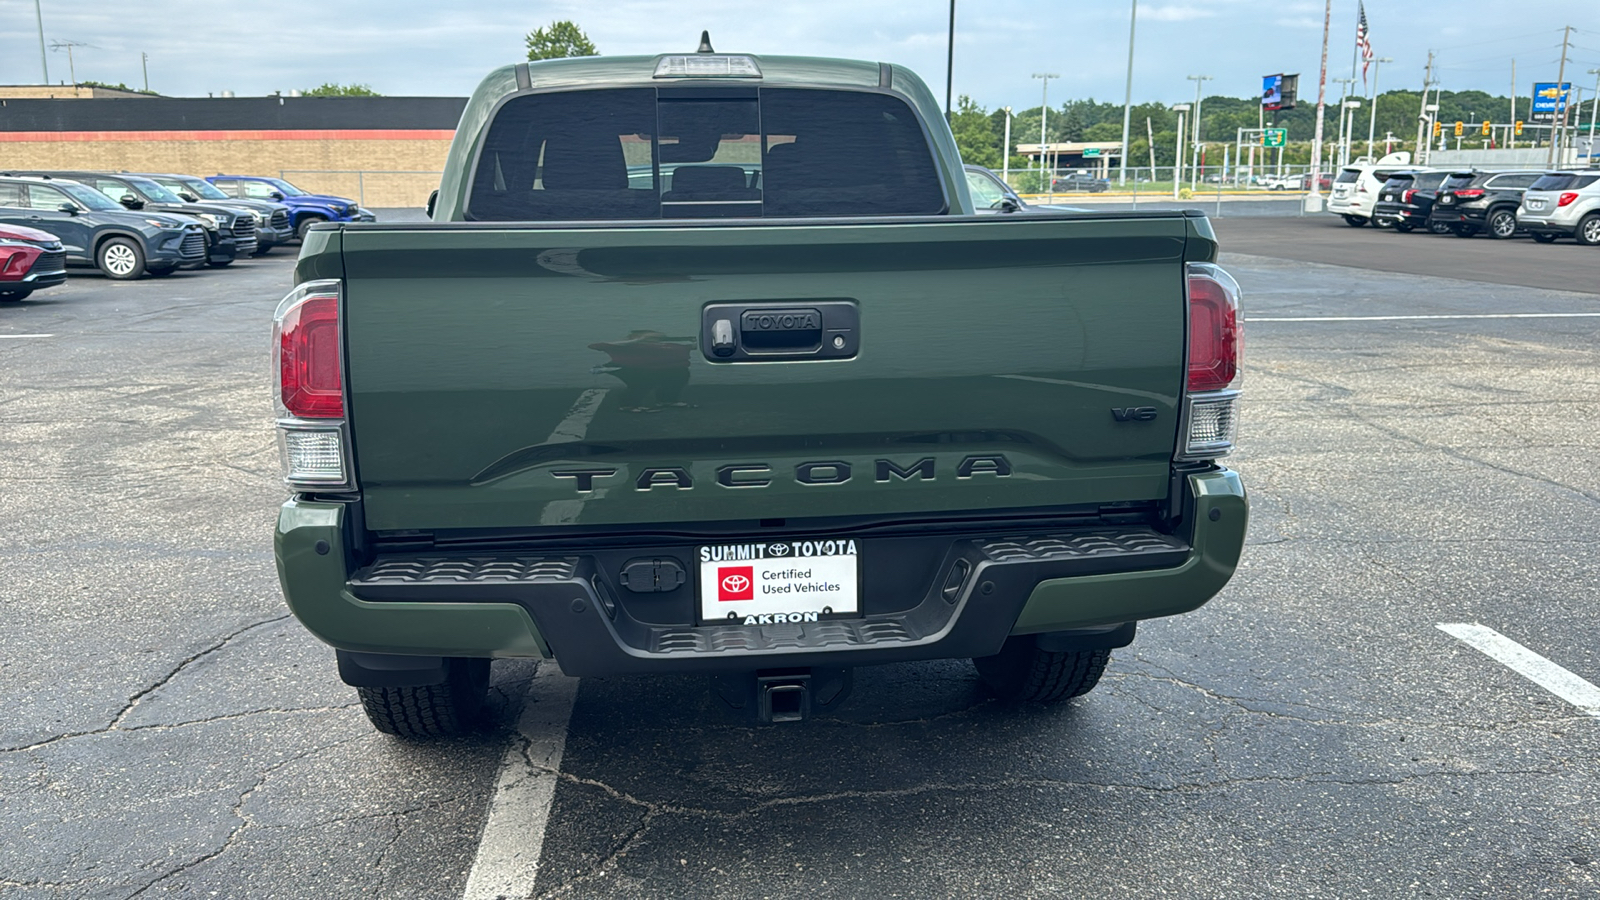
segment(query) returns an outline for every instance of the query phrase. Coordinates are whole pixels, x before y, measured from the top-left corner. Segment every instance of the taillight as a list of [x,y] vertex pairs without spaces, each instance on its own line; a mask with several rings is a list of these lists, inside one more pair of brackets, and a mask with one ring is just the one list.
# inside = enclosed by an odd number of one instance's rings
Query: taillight
[[1221,267],[1207,263],[1190,263],[1186,271],[1189,340],[1184,425],[1180,433],[1182,444],[1176,456],[1182,460],[1210,459],[1226,455],[1233,449],[1238,404],[1243,335],[1239,315],[1239,286]]
[[343,407],[339,328],[339,297],[337,283],[332,283],[331,287],[303,294],[298,301],[280,309],[276,322],[280,403],[289,415],[307,418],[338,418],[343,416]]
[[1472,199],[1479,198],[1485,195],[1486,191],[1483,189],[1463,189],[1454,191],[1455,196],[1460,199]]
[[1242,336],[1238,321],[1238,286],[1226,272],[1214,265],[1195,263],[1188,266],[1189,353],[1188,370],[1188,390],[1192,392],[1220,390],[1231,386],[1237,377]]
[[282,300],[274,319],[273,349],[280,449],[287,483],[294,488],[330,490],[354,488],[346,458],[340,320],[340,283],[334,279],[303,283]]
[[1576,192],[1562,192],[1558,199],[1558,207],[1564,207],[1576,201],[1580,195]]
[[1413,198],[1417,192],[1415,189],[1408,189],[1403,192],[1401,198],[1401,203],[1408,204],[1412,203]]

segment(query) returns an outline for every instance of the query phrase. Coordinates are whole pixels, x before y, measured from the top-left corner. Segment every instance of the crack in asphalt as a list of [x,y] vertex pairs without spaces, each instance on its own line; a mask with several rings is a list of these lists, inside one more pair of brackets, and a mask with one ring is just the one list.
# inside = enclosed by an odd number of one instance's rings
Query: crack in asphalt
[[63,741],[108,733],[112,731],[144,729],[159,726],[135,726],[135,728],[123,729],[121,724],[143,699],[169,683],[189,666],[201,659],[224,648],[232,641],[250,631],[290,618],[290,614],[285,614],[257,621],[237,629],[206,648],[182,660],[154,683],[132,695],[122,708],[105,727],[84,731],[59,734],[30,744],[11,747],[0,747],[0,753],[28,752]]

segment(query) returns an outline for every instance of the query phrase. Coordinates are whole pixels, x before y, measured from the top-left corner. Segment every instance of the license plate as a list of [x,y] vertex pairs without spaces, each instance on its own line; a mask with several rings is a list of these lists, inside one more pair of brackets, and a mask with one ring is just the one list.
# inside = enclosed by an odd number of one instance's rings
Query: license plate
[[1439,198],[1438,202],[1443,205],[1448,205],[1454,203],[1454,198],[1448,196]]
[[703,622],[765,625],[815,622],[825,618],[859,615],[859,557],[857,543],[854,539],[823,539],[701,546],[698,550],[699,566],[700,618]]
[[1545,205],[1543,201],[1532,201],[1527,204],[1530,210],[1542,210]]
[[1394,195],[1390,194],[1383,194],[1380,199],[1385,202],[1393,201],[1395,199]]

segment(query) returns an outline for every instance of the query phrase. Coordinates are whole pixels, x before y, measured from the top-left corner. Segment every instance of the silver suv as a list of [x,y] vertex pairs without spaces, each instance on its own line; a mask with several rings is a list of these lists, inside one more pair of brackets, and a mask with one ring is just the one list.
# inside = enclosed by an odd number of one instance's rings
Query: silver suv
[[1538,242],[1549,243],[1563,236],[1575,238],[1579,244],[1600,245],[1600,172],[1551,172],[1542,176],[1526,191],[1517,214],[1517,223]]

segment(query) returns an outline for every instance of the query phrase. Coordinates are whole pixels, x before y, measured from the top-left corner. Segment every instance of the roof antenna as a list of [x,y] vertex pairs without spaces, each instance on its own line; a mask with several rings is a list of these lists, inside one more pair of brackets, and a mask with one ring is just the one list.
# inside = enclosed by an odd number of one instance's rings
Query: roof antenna
[[708,30],[703,29],[699,47],[696,52],[707,54],[715,53],[710,41]]

